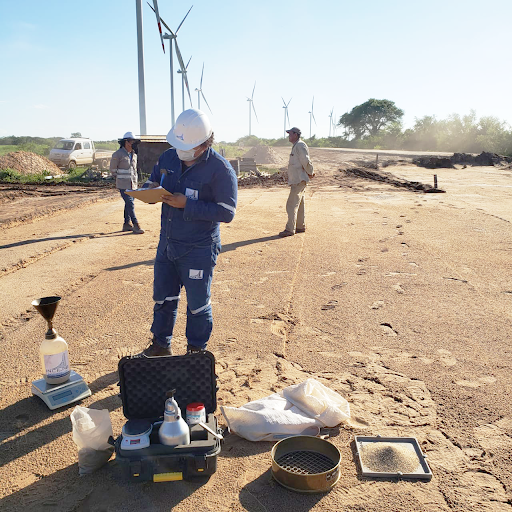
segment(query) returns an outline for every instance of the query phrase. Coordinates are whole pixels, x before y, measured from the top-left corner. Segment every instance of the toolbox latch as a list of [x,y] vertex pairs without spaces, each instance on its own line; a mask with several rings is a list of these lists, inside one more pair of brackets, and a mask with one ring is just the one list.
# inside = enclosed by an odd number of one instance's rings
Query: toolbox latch
[[137,478],[140,477],[142,468],[141,461],[134,461],[130,462],[130,473],[133,478]]
[[204,472],[207,468],[207,459],[204,455],[203,457],[194,457],[195,464],[195,468],[197,472]]

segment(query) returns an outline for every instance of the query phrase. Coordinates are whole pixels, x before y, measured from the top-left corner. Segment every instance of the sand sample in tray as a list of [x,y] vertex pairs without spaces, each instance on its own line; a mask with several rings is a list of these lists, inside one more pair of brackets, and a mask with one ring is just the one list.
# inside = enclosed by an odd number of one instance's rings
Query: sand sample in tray
[[402,473],[406,474],[415,472],[420,464],[418,457],[415,451],[406,446],[394,443],[381,442],[365,444],[360,451],[360,454],[363,465],[372,471],[380,473]]

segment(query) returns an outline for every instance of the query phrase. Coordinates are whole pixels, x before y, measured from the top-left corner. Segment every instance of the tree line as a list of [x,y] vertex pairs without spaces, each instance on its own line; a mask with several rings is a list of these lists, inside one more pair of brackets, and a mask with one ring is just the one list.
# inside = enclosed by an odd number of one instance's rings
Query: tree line
[[[342,135],[323,138],[303,138],[311,147],[332,147],[366,149],[388,149],[421,151],[473,153],[490,152],[508,156],[512,155],[512,132],[507,123],[492,116],[478,118],[473,110],[467,115],[451,114],[448,118],[439,120],[433,115],[416,118],[413,128],[404,129],[402,121],[405,112],[397,107],[393,101],[370,99],[341,116],[336,124],[337,129],[344,131]],[[20,150],[29,151],[47,156],[50,150],[61,137],[46,138],[25,136],[9,136],[0,138],[0,145],[14,145]],[[289,144],[288,138],[266,139],[252,135],[243,137],[230,145],[247,147],[257,145],[284,146]],[[115,141],[109,142],[96,143],[96,147],[107,149]],[[78,131],[71,136],[80,136]]]
[[[476,153],[484,151],[505,155],[512,155],[512,132],[507,123],[492,116],[478,118],[474,110],[466,115],[452,114],[445,119],[438,119],[433,115],[416,118],[414,126],[404,130],[402,122],[404,112],[389,100],[370,99],[341,116],[336,125],[338,129],[343,130],[343,135],[324,138],[303,138],[311,147],[336,147],[364,149],[394,149],[401,150]],[[264,143],[275,147],[288,144],[287,138],[277,139],[260,139],[254,136],[238,139],[237,144],[246,146]]]

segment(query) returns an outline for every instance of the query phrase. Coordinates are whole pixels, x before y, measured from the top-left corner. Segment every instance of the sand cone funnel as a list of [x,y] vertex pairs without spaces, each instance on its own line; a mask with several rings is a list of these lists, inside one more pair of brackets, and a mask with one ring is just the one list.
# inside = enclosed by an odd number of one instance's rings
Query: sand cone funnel
[[61,297],[55,296],[50,297],[45,297],[35,300],[31,303],[38,311],[48,323],[48,334],[53,334],[53,329],[52,320]]

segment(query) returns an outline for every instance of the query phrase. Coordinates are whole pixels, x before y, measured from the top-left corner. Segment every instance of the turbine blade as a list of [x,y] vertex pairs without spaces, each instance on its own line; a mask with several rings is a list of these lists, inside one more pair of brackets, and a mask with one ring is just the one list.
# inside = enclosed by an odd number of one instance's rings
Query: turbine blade
[[291,97],[287,105],[286,105],[287,107],[290,103],[292,99]]
[[212,112],[206,99],[203,92],[201,90],[201,95],[203,98],[205,102],[208,107],[208,108],[213,115],[213,112]]
[[313,112],[311,112],[312,118],[315,123],[316,126],[316,120],[314,116]]
[[[175,35],[169,27],[161,17],[160,20],[162,24],[173,36]],[[150,2],[146,2],[153,11],[156,15],[156,12],[152,5],[148,3]]]
[[190,12],[193,6],[192,6],[187,13],[180,24],[176,30],[175,34],[176,33],[177,34],[179,30],[186,18]]
[[190,101],[191,102],[192,102],[190,92],[187,76],[187,73],[181,53],[178,46],[177,39],[174,39],[175,43],[176,53],[180,66],[182,75],[183,75],[188,94]]
[[203,63],[201,76],[200,83],[200,89],[202,89],[202,84],[204,69],[204,61]]
[[285,109],[286,107],[287,106],[285,101],[283,97],[282,99],[284,106]]
[[186,72],[185,74],[184,72],[183,76],[185,81],[185,84],[189,98],[190,103],[192,106],[192,102],[191,95],[189,85]]
[[187,64],[185,69],[188,69],[188,67],[190,63],[192,56],[191,56]]
[[176,53],[180,66],[182,74],[184,72],[186,72],[186,67],[185,67],[183,59],[177,43],[177,39],[174,40],[175,44]]
[[252,99],[254,95],[255,88],[256,82],[255,83],[253,89],[253,90],[251,98]]
[[254,105],[253,101],[252,100],[251,103],[255,116],[257,121],[259,122],[256,111]]
[[154,10],[156,17],[158,27],[160,35],[161,42],[164,54],[165,54],[165,49],[160,19],[157,0],[153,0],[154,6]]
[[290,123],[290,122],[288,114],[288,110],[286,108],[286,115],[288,122],[289,125]]

